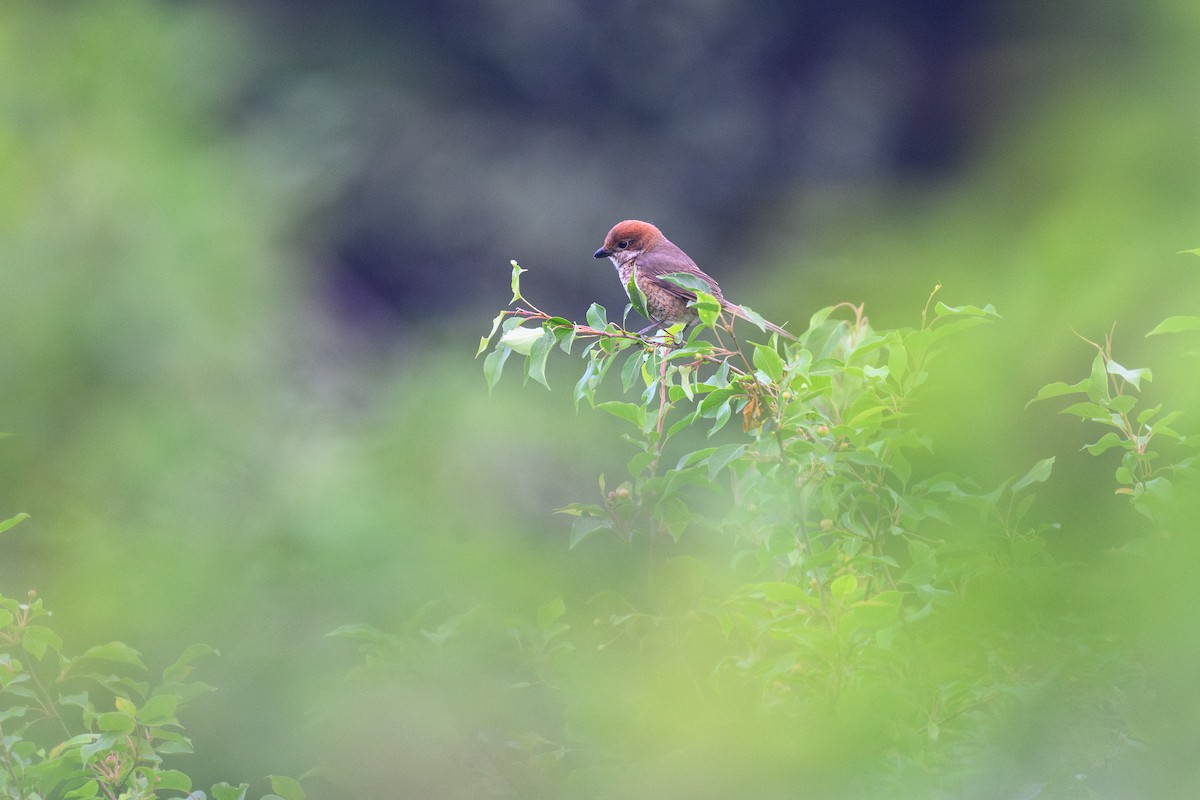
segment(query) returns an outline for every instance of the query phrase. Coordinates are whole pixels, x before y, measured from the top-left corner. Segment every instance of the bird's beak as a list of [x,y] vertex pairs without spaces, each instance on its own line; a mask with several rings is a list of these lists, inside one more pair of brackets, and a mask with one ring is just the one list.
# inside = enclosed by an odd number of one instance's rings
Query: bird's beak
[[593,257],[599,259],[608,257],[612,255],[612,251],[601,247],[593,253]]

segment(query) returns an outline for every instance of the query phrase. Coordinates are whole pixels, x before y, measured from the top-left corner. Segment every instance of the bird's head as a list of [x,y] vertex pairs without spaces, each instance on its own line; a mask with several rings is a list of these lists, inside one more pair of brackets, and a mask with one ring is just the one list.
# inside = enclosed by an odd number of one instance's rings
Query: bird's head
[[616,266],[620,266],[641,254],[664,237],[657,227],[647,222],[636,220],[625,220],[615,225],[608,233],[601,248],[594,253],[595,258],[610,258]]

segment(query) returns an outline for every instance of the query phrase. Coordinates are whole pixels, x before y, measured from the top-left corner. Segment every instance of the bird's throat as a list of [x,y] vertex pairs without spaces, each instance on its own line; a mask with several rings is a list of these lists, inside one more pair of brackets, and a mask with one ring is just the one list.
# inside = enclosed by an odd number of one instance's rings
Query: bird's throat
[[635,269],[634,259],[628,259],[623,263],[619,262],[614,256],[611,260],[619,276],[623,286],[627,286]]

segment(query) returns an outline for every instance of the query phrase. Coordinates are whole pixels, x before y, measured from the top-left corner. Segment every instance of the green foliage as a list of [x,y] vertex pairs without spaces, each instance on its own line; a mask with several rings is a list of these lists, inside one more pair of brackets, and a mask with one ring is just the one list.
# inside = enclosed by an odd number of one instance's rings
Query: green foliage
[[[67,800],[174,797],[204,798],[204,792],[192,791],[192,780],[184,773],[166,766],[163,759],[192,752],[192,742],[184,733],[176,713],[213,688],[191,678],[194,661],[215,652],[206,645],[191,645],[154,680],[138,652],[120,641],[93,646],[76,656],[67,654],[62,638],[47,624],[51,615],[34,591],[23,602],[0,595],[0,797],[27,800],[52,797]],[[272,776],[274,794],[289,800],[303,800],[304,794],[295,780]],[[213,786],[214,800],[244,800],[248,787]],[[18,514],[1,525],[6,529],[26,516]]]
[[[612,796],[616,785],[637,796],[686,773],[718,786],[775,736],[789,737],[751,791],[772,797],[773,785],[814,779],[810,751],[841,761],[824,774],[826,796],[958,796],[984,790],[1084,797],[1102,793],[1104,776],[1138,751],[1127,704],[1138,668],[1123,643],[1086,625],[1057,599],[1081,591],[1080,580],[1054,558],[1047,537],[1059,527],[1036,512],[1034,489],[1053,477],[1054,455],[987,491],[960,475],[930,469],[934,446],[911,422],[936,354],[954,334],[999,317],[993,308],[928,302],[917,327],[880,331],[869,325],[861,307],[846,305],[818,310],[796,342],[740,343],[730,325],[711,317],[684,343],[663,334],[640,338],[607,321],[606,310],[593,304],[583,326],[546,314],[520,295],[514,263],[515,307],[498,315],[479,353],[503,330],[488,359],[500,365],[514,352],[525,361],[527,375],[548,387],[548,353],[583,341],[583,369],[572,399],[616,418],[633,453],[615,486],[601,476],[599,502],[569,504],[561,510],[573,520],[568,544],[592,560],[621,559],[629,564],[581,596],[550,599],[524,622],[493,620],[521,632],[516,654],[530,675],[511,686],[561,708],[562,728],[500,731],[509,748],[488,754],[477,768],[510,776],[491,788],[499,796]],[[1087,451],[1124,450],[1118,489],[1145,515],[1149,497],[1164,497],[1191,459],[1163,460],[1149,443],[1183,438],[1170,426],[1179,414],[1134,407],[1152,374],[1118,364],[1105,346],[1085,381],[1045,386],[1036,399],[1082,395],[1066,412],[1113,429]],[[407,663],[432,640],[443,655],[461,635],[461,616],[433,626],[424,618],[401,636],[345,628],[339,633],[364,639],[367,664]],[[1023,722],[1043,714],[1043,704],[1085,733],[1031,744],[1011,737]],[[721,734],[714,745],[659,720],[684,712],[699,729],[755,731],[743,741]],[[1028,767],[1006,772],[999,751],[1041,746],[1041,756]],[[622,718],[649,720],[650,730],[632,731]],[[722,749],[722,768],[704,754],[713,746]],[[499,368],[484,364],[490,387],[499,379]],[[483,609],[473,610],[474,625],[487,626]]]
[[[1194,468],[1195,456],[1181,456],[1177,459],[1164,461],[1158,448],[1163,441],[1195,449],[1171,426],[1183,415],[1181,409],[1164,413],[1162,404],[1136,410],[1144,384],[1152,380],[1151,370],[1143,368],[1131,369],[1120,365],[1112,356],[1112,341],[1110,336],[1103,345],[1091,343],[1097,352],[1088,377],[1073,384],[1055,382],[1042,387],[1031,402],[1060,397],[1080,397],[1079,401],[1065,408],[1060,412],[1110,429],[1097,440],[1083,447],[1090,455],[1098,456],[1112,449],[1121,450],[1121,460],[1116,470],[1117,494],[1128,495],[1139,512],[1152,519],[1157,517],[1155,505],[1170,496],[1173,474]],[[1185,318],[1175,317],[1164,321],[1147,335],[1190,330],[1176,322]]]

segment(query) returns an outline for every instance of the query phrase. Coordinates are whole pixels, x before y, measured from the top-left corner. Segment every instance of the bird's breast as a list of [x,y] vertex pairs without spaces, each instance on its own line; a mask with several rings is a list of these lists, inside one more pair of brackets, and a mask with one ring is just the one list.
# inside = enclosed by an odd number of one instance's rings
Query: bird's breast
[[615,267],[623,286],[627,287],[633,273],[634,267],[634,260],[630,259],[623,263],[616,262],[616,259],[612,259]]

